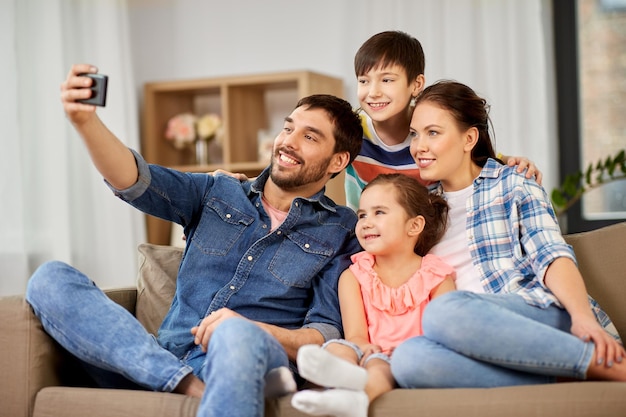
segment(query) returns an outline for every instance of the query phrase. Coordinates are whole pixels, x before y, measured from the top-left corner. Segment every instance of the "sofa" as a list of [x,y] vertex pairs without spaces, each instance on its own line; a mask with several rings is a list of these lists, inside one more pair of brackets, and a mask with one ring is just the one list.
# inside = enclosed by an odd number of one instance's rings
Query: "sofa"
[[[21,296],[0,297],[0,366],[3,376],[0,380],[0,417],[97,417],[101,416],[114,417],[190,417],[195,415],[199,400],[179,394],[94,388],[87,377],[73,359],[43,331],[39,322]],[[617,382],[578,381],[555,384],[481,389],[396,389],[382,396],[371,404],[369,415],[401,417],[416,416],[478,416],[482,417],[519,416],[626,416],[626,383]],[[626,336],[626,226],[626,222],[591,231],[566,236],[567,241],[573,246],[589,292],[603,307],[612,318],[621,336]],[[134,314],[153,333],[168,308],[175,283],[175,276],[181,254],[181,248],[144,244],[139,247],[140,265],[136,288],[108,290],[108,296]],[[266,402],[266,416],[289,417],[306,416],[290,406],[290,395]]]

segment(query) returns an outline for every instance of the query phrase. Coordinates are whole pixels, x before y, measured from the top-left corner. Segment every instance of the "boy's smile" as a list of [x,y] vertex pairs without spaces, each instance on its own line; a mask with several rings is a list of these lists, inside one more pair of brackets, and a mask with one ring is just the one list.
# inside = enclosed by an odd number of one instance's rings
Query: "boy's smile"
[[409,85],[405,69],[397,64],[384,67],[376,67],[372,69],[365,74],[357,78],[358,84],[357,94],[361,106],[373,120],[382,121],[392,118],[399,114],[407,115],[405,114],[412,96],[416,94],[413,84]]

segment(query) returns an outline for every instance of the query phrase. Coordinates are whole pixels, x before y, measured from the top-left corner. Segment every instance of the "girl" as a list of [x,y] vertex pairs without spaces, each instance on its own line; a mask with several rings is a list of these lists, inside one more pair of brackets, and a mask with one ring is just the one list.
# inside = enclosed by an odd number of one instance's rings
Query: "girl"
[[421,334],[421,315],[429,300],[454,289],[454,270],[435,256],[426,254],[443,235],[447,220],[447,203],[439,196],[431,194],[416,179],[400,174],[379,175],[365,187],[360,199],[356,229],[357,237],[364,251],[353,255],[352,264],[339,278],[339,296],[345,339],[328,341],[324,346],[307,345],[300,348],[297,357],[298,370],[301,376],[317,384],[335,389],[323,391],[301,391],[293,396],[292,403],[295,408],[313,415],[332,415],[344,417],[367,416],[369,402],[395,387],[389,364],[389,358],[395,346],[407,338]]
[[471,88],[453,81],[443,81],[426,88],[417,100],[411,124],[411,152],[418,165],[423,179],[439,182],[437,192],[446,198],[450,207],[448,228],[442,240],[432,251],[455,267],[458,275],[456,285],[459,290],[441,297],[432,303],[423,318],[423,336],[410,338],[398,346],[391,359],[392,374],[401,387],[486,387],[553,382],[560,378],[618,380],[626,381],[626,353],[610,320],[588,296],[572,250],[563,239],[547,194],[541,186],[496,161],[489,133],[488,105]]

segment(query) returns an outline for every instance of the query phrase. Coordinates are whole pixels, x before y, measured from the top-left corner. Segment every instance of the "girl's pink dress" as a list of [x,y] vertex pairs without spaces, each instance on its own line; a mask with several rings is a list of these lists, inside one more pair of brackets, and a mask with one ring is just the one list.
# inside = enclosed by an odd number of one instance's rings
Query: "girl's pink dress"
[[353,263],[349,268],[360,284],[368,327],[370,343],[381,346],[384,353],[390,355],[393,348],[406,339],[423,334],[421,322],[423,311],[429,301],[430,292],[436,287],[449,275],[455,277],[455,270],[437,256],[429,254],[423,257],[420,269],[415,272],[407,282],[397,288],[389,287],[382,282],[373,268],[375,260],[374,256],[366,252],[360,252],[350,257]]

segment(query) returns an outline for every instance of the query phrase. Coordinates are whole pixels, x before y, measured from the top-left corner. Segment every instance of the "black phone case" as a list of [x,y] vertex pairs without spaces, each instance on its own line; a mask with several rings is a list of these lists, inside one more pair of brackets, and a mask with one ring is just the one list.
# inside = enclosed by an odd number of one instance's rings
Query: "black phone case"
[[106,103],[108,76],[100,74],[79,74],[82,76],[86,76],[93,79],[93,83],[90,89],[92,90],[92,94],[89,99],[77,100],[77,102],[99,106],[104,107]]

